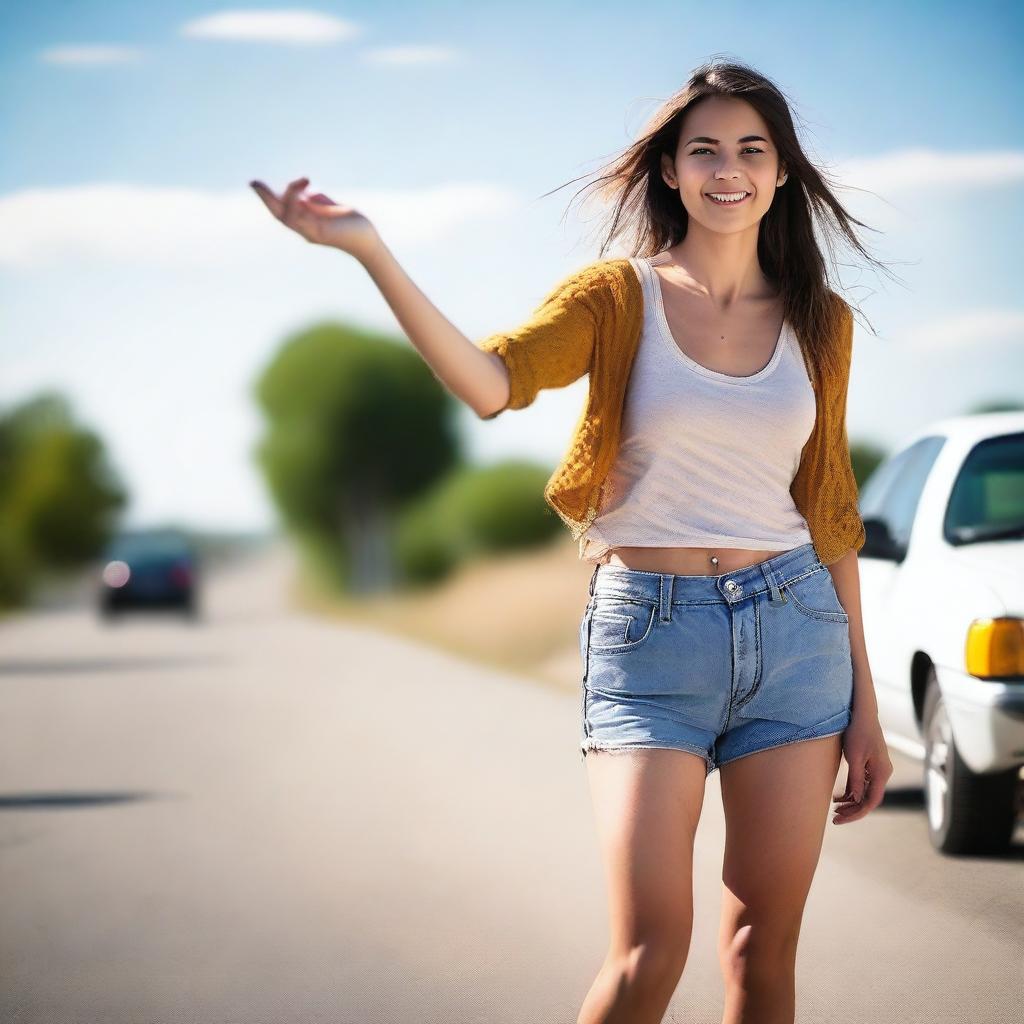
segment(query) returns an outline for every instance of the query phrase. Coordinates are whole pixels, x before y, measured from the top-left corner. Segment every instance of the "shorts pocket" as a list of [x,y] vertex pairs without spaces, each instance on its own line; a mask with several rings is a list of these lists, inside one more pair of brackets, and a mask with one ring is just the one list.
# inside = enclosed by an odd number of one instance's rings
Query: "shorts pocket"
[[787,583],[783,584],[781,588],[796,609],[804,616],[818,620],[848,624],[849,618],[838,597],[831,574],[826,566],[820,566],[807,574]]
[[640,647],[649,637],[653,629],[657,607],[653,603],[633,598],[608,595],[596,595],[591,612],[589,646],[591,651],[606,654],[626,653]]

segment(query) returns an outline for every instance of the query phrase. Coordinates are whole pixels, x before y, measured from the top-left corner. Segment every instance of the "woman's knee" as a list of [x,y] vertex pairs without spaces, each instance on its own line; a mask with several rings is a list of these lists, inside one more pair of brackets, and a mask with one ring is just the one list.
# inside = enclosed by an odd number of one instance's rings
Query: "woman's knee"
[[687,928],[632,944],[627,949],[609,953],[608,965],[622,985],[635,992],[641,993],[650,992],[657,993],[667,988],[674,989],[682,973],[688,954],[690,942],[690,932]]
[[723,974],[727,978],[741,979],[747,982],[776,978],[795,963],[800,925],[800,921],[777,919],[769,923],[746,922],[732,934],[723,935],[719,947],[719,957]]
[[661,1021],[682,973],[688,949],[688,937],[685,943],[678,939],[639,942],[623,949],[610,949],[581,1009],[579,1021],[615,1020],[624,1019],[645,1024]]

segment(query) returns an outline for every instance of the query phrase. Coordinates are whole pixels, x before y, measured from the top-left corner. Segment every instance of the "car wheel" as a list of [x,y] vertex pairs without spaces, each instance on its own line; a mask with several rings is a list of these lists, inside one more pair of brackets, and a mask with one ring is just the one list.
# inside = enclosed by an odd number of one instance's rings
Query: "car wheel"
[[923,730],[925,743],[924,790],[929,838],[934,848],[944,853],[996,853],[1008,849],[1014,829],[1017,811],[1018,768],[987,774],[973,773],[960,756],[952,733],[951,724],[934,669],[930,667],[923,710]]

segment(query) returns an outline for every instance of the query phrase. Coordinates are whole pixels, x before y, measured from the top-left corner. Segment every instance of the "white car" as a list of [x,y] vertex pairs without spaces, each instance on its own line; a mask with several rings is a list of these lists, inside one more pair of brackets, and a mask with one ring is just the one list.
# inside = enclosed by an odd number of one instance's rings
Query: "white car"
[[1024,753],[1024,411],[961,416],[936,422],[906,437],[896,453],[879,465],[862,488],[858,502],[867,538],[858,556],[865,637],[884,735],[891,748],[922,760],[929,835],[933,846],[944,853],[994,852],[1008,848],[1015,826]]

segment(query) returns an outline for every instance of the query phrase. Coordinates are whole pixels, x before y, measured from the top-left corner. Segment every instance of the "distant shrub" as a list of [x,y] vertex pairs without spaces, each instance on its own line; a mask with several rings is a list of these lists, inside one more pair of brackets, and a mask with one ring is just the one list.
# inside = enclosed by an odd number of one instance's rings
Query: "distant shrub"
[[544,543],[562,528],[561,522],[543,499],[543,489],[551,473],[543,467],[522,461],[511,460],[489,467],[461,467],[446,476],[425,496],[405,507],[399,516],[395,534],[396,560],[405,579],[410,582],[426,582],[442,578],[461,562],[483,554],[527,548]]

